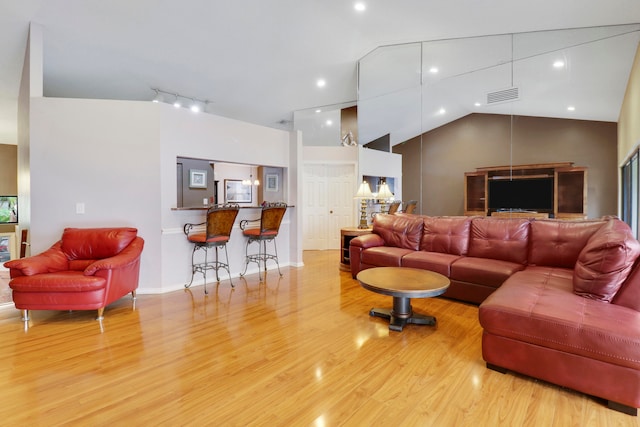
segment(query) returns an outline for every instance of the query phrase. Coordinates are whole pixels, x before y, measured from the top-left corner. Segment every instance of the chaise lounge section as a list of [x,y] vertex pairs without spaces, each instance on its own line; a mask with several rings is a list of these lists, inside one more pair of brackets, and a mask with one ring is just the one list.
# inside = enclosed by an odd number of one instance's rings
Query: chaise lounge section
[[635,415],[640,404],[640,268],[637,261],[640,251],[640,245],[626,224],[616,218],[587,221],[572,221],[509,219],[484,217],[432,217],[396,214],[375,217],[372,234],[351,239],[350,253],[351,271],[354,276],[362,269],[378,266],[400,266],[429,269],[445,275],[451,280],[450,290],[444,296],[480,304],[479,321],[483,328],[482,353],[488,367],[501,372],[511,370],[608,400],[610,408]]

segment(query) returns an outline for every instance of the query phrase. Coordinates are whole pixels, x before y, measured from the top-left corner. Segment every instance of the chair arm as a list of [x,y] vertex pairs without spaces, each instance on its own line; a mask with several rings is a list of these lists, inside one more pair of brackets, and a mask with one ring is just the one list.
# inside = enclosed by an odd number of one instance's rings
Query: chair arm
[[369,234],[365,234],[354,238],[350,240],[350,246],[357,246],[363,249],[380,246],[384,246],[385,244],[384,239],[378,234],[371,233]]
[[30,276],[38,274],[62,271],[68,269],[69,264],[67,258],[61,248],[62,243],[59,241],[50,248],[39,254],[24,258],[9,261],[4,263],[5,267],[9,268],[11,277],[24,276]]
[[[241,230],[245,230],[246,227],[251,223],[260,223],[261,219],[246,220],[245,218],[245,220],[241,220],[239,224]],[[254,228],[256,227],[251,227]]]
[[90,276],[95,275],[96,272],[100,270],[112,270],[126,267],[138,261],[144,246],[144,241],[141,237],[137,237],[128,246],[115,256],[98,260],[94,262],[85,268],[84,273],[85,276]]
[[202,223],[195,224],[191,223],[186,223],[183,228],[183,231],[185,235],[189,235],[190,231],[195,227],[200,226],[202,226],[206,224],[206,222],[202,222]]

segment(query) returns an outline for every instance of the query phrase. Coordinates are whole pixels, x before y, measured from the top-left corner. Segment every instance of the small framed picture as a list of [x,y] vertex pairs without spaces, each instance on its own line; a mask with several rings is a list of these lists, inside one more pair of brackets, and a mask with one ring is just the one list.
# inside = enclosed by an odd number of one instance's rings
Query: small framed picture
[[276,174],[267,174],[266,177],[266,181],[265,190],[271,192],[277,192],[278,190],[278,175]]
[[251,185],[244,185],[241,180],[235,180],[225,179],[225,203],[252,203],[252,189]]
[[189,186],[191,188],[200,188],[207,189],[207,171],[203,170],[190,169],[190,173]]

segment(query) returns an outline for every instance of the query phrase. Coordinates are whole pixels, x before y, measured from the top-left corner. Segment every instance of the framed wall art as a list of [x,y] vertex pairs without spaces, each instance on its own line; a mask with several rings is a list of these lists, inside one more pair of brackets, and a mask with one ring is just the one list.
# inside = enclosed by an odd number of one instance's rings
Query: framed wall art
[[241,180],[224,179],[225,187],[225,203],[252,203],[252,185],[244,185]]
[[207,189],[207,171],[203,170],[191,169],[189,171],[189,188],[200,188]]
[[265,190],[271,192],[277,192],[278,190],[278,175],[276,174],[267,174],[266,177],[266,181]]

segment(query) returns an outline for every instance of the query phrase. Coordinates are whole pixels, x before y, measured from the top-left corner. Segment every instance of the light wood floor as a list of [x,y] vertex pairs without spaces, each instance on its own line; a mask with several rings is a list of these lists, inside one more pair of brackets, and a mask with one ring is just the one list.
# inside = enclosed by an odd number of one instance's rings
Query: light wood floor
[[598,399],[511,373],[505,375],[486,369],[482,359],[477,307],[441,298],[413,300],[414,310],[437,316],[437,327],[408,325],[402,333],[390,332],[384,320],[367,316],[371,306],[390,306],[391,298],[365,291],[345,272],[338,271],[339,251],[305,252],[305,267],[285,269],[283,279],[270,270],[263,285],[256,276],[235,280],[236,288],[231,292],[227,281],[209,286],[211,293],[205,297],[202,286],[162,295],[140,295],[134,312],[129,297],[116,302],[105,310],[105,334],[100,334],[93,312],[34,312],[32,326],[25,334],[17,309],[0,308],[0,425],[139,425],[432,426],[587,426],[640,425],[638,418],[608,410]]

